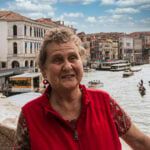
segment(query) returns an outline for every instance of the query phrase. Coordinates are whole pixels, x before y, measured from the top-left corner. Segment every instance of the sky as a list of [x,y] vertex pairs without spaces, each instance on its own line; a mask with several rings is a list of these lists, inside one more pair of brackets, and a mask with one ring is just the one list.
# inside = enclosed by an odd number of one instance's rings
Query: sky
[[150,31],[150,0],[0,0],[0,10],[10,10],[21,14],[32,19],[43,18],[50,18],[55,21],[64,21],[64,24],[72,26],[77,29],[77,32],[93,33],[104,32],[123,32],[127,33],[143,31]]

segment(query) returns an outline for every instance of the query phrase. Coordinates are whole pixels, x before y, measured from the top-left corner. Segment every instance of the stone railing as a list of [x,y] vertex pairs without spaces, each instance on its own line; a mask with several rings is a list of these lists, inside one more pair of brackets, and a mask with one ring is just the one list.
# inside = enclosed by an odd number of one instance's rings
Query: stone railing
[[12,150],[14,143],[15,136],[15,132],[17,125],[18,118],[20,110],[20,108],[19,107],[14,105],[7,100],[6,98],[0,98],[0,150]]

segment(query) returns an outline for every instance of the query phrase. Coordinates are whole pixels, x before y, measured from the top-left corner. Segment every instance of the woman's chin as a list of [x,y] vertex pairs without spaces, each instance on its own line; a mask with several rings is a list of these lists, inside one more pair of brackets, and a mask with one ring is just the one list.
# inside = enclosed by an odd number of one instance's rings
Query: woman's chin
[[61,86],[65,89],[71,89],[69,90],[76,88],[78,84],[73,82],[71,82],[69,83],[64,84]]

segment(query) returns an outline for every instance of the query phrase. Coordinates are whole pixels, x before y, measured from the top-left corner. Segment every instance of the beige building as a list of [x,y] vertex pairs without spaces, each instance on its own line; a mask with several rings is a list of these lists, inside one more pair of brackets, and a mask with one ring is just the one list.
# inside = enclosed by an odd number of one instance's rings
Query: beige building
[[136,38],[133,40],[134,56],[133,54],[134,59],[134,63],[137,64],[142,64],[143,63],[142,56],[142,39]]
[[112,39],[108,39],[104,41],[103,41],[100,43],[99,44],[101,45],[102,57],[103,60],[114,60],[118,59],[118,42],[116,41],[110,40]]
[[123,36],[119,38],[119,52],[122,57],[121,59],[127,60],[131,62],[132,64],[134,62],[134,58],[133,43],[133,38],[128,36]]
[[[50,19],[43,19],[33,20],[31,19],[14,12],[8,11],[0,11],[0,69],[7,69],[19,67],[35,67],[36,65],[36,59],[42,40],[45,33],[48,29],[55,27],[64,26],[64,24],[60,24],[60,22],[55,22]],[[69,28],[73,29],[75,31],[72,27]]]

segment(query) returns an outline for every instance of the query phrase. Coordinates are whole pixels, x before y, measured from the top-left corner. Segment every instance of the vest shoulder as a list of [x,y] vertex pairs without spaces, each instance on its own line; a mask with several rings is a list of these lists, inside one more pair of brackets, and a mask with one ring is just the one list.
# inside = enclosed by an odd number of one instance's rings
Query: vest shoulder
[[23,106],[22,109],[32,108],[33,107],[40,104],[41,103],[43,103],[43,98],[46,96],[42,95],[30,101]]
[[89,94],[96,95],[94,94],[99,95],[109,97],[110,97],[110,95],[107,91],[100,89],[94,89],[88,88],[87,91]]

